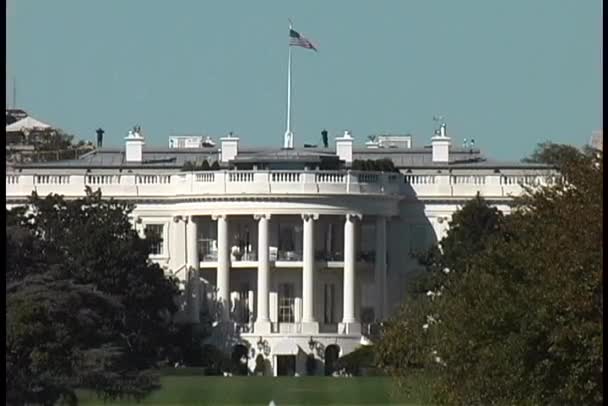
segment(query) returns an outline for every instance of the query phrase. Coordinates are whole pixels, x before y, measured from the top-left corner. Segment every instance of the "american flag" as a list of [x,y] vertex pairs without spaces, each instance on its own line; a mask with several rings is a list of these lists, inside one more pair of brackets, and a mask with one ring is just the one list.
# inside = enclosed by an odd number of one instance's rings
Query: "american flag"
[[317,51],[316,47],[307,39],[302,36],[296,31],[292,29],[290,29],[290,33],[289,34],[290,38],[290,42],[289,45],[292,46],[297,46],[312,50]]

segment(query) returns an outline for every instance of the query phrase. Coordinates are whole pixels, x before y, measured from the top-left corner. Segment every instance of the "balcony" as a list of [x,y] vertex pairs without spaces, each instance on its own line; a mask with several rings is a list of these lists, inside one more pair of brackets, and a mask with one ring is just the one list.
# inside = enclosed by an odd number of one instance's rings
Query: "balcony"
[[503,197],[521,194],[524,186],[552,185],[558,178],[554,172],[516,175],[502,175],[498,173],[490,175],[464,174],[455,175],[445,174],[409,174],[351,171],[242,171],[232,170],[197,172],[139,173],[101,174],[91,173],[77,173],[48,169],[43,172],[23,173],[12,172],[6,174],[6,197],[18,199],[28,197],[34,190],[40,195],[55,193],[67,196],[82,196],[87,185],[94,190],[100,189],[104,196],[122,198],[177,196],[181,197],[231,195],[315,195],[389,195],[409,197],[455,197],[474,196],[478,191],[482,196]]
[[360,173],[353,171],[240,171],[232,170],[201,172],[182,172],[146,174],[126,173],[110,175],[89,173],[75,174],[49,170],[42,173],[22,174],[12,173],[6,176],[7,197],[24,197],[35,191],[42,195],[57,193],[67,196],[82,196],[86,186],[96,189],[101,189],[103,195],[119,197],[218,195],[231,194],[246,195],[275,194],[398,194],[400,185],[394,174],[374,173]]
[[[298,262],[303,260],[302,252],[292,251],[287,251],[277,250],[277,255],[275,256],[275,260],[279,261]],[[273,255],[271,251],[271,258],[269,259],[273,260]]]
[[344,256],[343,252],[339,251],[332,252],[322,251],[316,251],[315,254],[315,260],[318,261],[334,262],[338,261],[341,262],[344,260]]

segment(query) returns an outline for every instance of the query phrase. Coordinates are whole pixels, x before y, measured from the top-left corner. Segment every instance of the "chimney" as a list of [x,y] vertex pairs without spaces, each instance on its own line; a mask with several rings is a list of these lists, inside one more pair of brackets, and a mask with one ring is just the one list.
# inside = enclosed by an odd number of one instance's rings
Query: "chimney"
[[226,163],[233,159],[237,156],[238,152],[238,148],[239,138],[234,136],[231,131],[228,136],[220,138],[220,162]]
[[449,155],[450,139],[447,135],[446,123],[442,123],[439,129],[435,131],[435,136],[432,137],[432,162],[445,163],[449,162]]
[[125,139],[126,143],[125,148],[125,152],[126,162],[142,162],[144,139],[144,138],[141,134],[141,127],[137,126],[129,131],[128,135]]
[[343,137],[336,137],[336,154],[338,155],[339,159],[344,161],[349,167],[352,162],[352,156],[353,138],[349,130],[345,130]]

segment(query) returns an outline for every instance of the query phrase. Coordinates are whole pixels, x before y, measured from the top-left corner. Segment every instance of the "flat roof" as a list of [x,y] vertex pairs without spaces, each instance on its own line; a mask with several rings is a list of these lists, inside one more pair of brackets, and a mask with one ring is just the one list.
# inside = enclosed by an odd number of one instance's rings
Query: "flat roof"
[[[14,165],[19,168],[121,168],[178,169],[183,167],[186,162],[201,163],[205,160],[211,162],[219,160],[219,147],[177,149],[165,147],[144,147],[142,162],[126,162],[124,148],[102,148],[89,152],[78,159],[70,160],[34,163],[25,163]],[[552,168],[548,165],[527,163],[516,161],[500,161],[489,159],[482,155],[479,149],[455,147],[450,148],[449,163],[432,162],[432,151],[431,147],[405,148],[375,148],[353,147],[353,159],[378,159],[389,158],[399,169],[436,169],[445,168],[496,169],[500,168],[525,169],[533,169]],[[242,146],[234,162],[262,163],[271,161],[294,162],[317,162],[336,159],[335,148],[299,148],[291,149],[252,147]]]

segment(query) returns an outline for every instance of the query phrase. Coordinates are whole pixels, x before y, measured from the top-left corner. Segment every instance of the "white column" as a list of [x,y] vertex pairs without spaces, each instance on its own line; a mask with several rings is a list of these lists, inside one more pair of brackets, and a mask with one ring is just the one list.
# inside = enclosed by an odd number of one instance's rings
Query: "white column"
[[222,310],[222,320],[226,321],[229,320],[230,302],[229,277],[230,261],[230,256],[228,234],[228,223],[226,215],[217,215],[212,218],[217,221],[217,243],[218,247],[217,274],[217,285],[218,293],[217,298]]
[[344,263],[343,286],[343,320],[340,327],[340,332],[348,334],[360,334],[360,325],[357,320],[355,314],[355,289],[356,285],[355,276],[355,266],[356,262],[355,253],[355,222],[359,215],[347,214],[346,216],[344,232]]
[[314,272],[315,264],[314,225],[314,221],[318,219],[318,215],[310,214],[302,214],[303,224],[303,259],[302,282],[302,304],[303,308],[302,315],[302,332],[307,333],[314,334],[318,333],[318,324],[314,317]]
[[254,329],[255,333],[265,334],[269,334],[271,330],[269,314],[269,285],[270,273],[269,250],[269,223],[270,215],[255,215],[254,217],[258,222],[258,263],[257,286],[257,314]]
[[187,247],[187,264],[188,268],[193,268],[198,271],[200,265],[199,256],[198,246],[197,241],[197,224],[195,221],[194,216],[189,216],[186,227],[187,231],[186,241]]
[[189,216],[186,220],[186,253],[187,275],[188,275],[186,291],[190,297],[187,298],[190,309],[190,315],[192,322],[197,323],[200,321],[200,290],[199,283],[200,285],[199,273],[198,273],[200,264],[199,260],[197,238],[197,225],[194,216]]
[[376,302],[376,321],[384,320],[387,316],[387,310],[386,273],[387,269],[386,258],[386,216],[378,216],[376,219],[376,237],[375,268],[375,272]]

